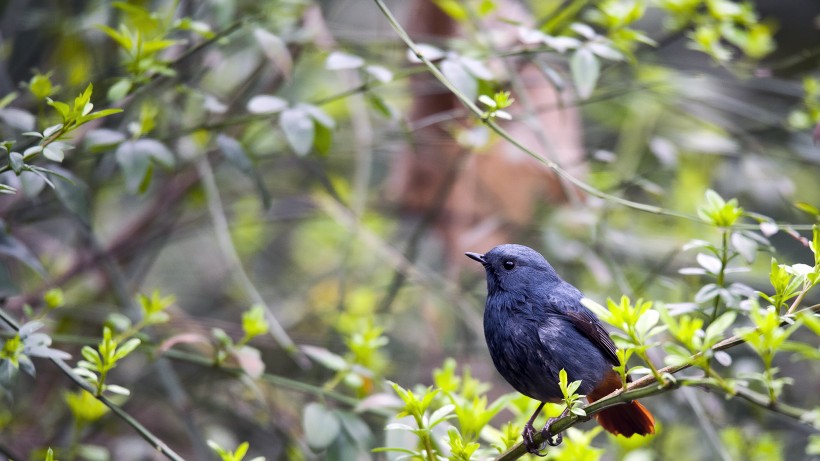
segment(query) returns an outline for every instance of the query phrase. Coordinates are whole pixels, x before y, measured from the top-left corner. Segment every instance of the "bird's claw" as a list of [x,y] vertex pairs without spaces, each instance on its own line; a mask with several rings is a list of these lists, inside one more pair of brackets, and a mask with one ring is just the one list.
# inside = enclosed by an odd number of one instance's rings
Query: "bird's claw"
[[530,421],[524,427],[522,434],[523,441],[526,449],[528,453],[541,457],[546,456],[546,453],[541,453],[540,449],[544,444],[537,444],[534,440],[535,429]]
[[559,418],[551,417],[547,421],[544,427],[541,431],[541,433],[545,441],[545,443],[553,447],[559,446],[562,442],[563,438],[561,433],[556,434],[552,434],[550,430],[551,424]]

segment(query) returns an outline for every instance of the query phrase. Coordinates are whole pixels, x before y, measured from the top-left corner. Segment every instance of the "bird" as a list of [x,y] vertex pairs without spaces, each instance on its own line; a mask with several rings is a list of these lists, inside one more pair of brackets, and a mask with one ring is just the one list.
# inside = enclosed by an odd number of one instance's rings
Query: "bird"
[[[584,296],[575,286],[563,280],[541,254],[529,247],[516,244],[502,244],[483,254],[467,252],[466,256],[482,264],[486,272],[487,296],[484,314],[484,333],[489,352],[496,369],[509,384],[519,392],[542,403],[525,425],[522,436],[528,452],[543,456],[533,438],[535,434],[533,423],[545,404],[561,402],[564,398],[559,386],[559,373],[564,368],[569,381],[582,380],[578,391],[591,403],[622,387],[621,377],[612,367],[619,364],[616,346],[596,315],[581,303]],[[634,400],[624,404],[608,408],[595,415],[598,422],[607,432],[627,436],[654,434],[654,418],[647,408]],[[550,425],[556,418],[550,418],[541,431],[547,444],[555,446],[561,443],[561,437],[550,432]]]

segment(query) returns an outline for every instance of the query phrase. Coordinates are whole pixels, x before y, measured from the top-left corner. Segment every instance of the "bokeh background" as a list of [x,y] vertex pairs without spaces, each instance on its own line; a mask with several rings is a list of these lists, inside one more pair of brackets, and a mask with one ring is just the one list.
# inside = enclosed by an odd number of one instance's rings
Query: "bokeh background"
[[[770,237],[779,261],[811,263],[811,254],[794,235],[816,220],[811,209],[820,206],[819,151],[811,137],[819,116],[820,2],[638,1],[387,1],[415,41],[428,45],[449,78],[470,97],[505,90],[512,92],[511,121],[498,120],[516,139],[585,183],[614,196],[655,206],[672,213],[647,213],[583,191],[488,129],[420,64],[409,61],[406,48],[375,3],[363,0],[169,1],[0,1],[0,96],[19,94],[0,110],[0,135],[26,145],[24,133],[53,125],[53,110],[30,90],[34,75],[49,76],[54,100],[70,101],[93,81],[95,108],[117,107],[124,112],[93,121],[75,132],[63,163],[53,166],[75,180],[52,189],[26,177],[3,172],[2,182],[21,190],[0,197],[0,283],[6,310],[20,319],[28,306],[41,310],[44,290],[60,286],[67,303],[47,316],[55,347],[78,356],[80,344],[95,343],[103,324],[136,317],[135,295],[155,291],[175,298],[168,322],[143,331],[145,342],[208,358],[215,327],[236,340],[242,336],[241,314],[259,304],[282,329],[251,341],[260,354],[245,351],[227,360],[252,371],[263,363],[267,378],[242,378],[181,357],[158,359],[156,350],[132,355],[109,378],[133,391],[124,408],[188,459],[213,459],[203,441],[213,438],[228,448],[249,440],[252,453],[276,459],[383,459],[369,449],[385,445],[384,414],[350,411],[361,399],[389,392],[385,378],[407,387],[432,384],[431,373],[449,357],[491,387],[490,400],[511,391],[492,367],[482,335],[484,271],[462,255],[464,251],[484,252],[500,243],[519,242],[540,250],[563,276],[599,302],[625,294],[679,306],[691,305],[704,280],[677,271],[694,264],[695,253],[682,249],[690,239],[717,240],[714,228],[674,214],[694,215],[708,188],[738,200],[744,209],[797,227]],[[711,393],[689,389],[646,400],[662,427],[655,439],[638,447],[599,436],[603,459],[804,459],[809,426]],[[0,412],[0,442],[8,458],[43,459],[39,449],[56,447],[59,459],[163,459],[128,427],[110,415],[79,425],[64,398],[73,385],[46,361],[35,359],[37,378],[21,375],[8,385]],[[782,359],[781,371],[795,380],[782,397],[810,408],[819,405],[818,363]],[[534,42],[523,32],[535,30],[584,42],[600,41],[599,76],[590,83],[589,69],[573,70],[573,45]],[[306,446],[306,433],[325,430],[322,417],[305,422],[310,402],[339,411],[346,433],[318,455]],[[761,254],[749,272],[732,274],[730,280],[766,291],[770,256]],[[126,50],[109,33],[123,27],[145,42],[167,40],[155,52]],[[607,7],[637,8],[636,20],[620,27],[605,22]],[[756,369],[751,351],[733,351],[733,368]],[[128,141],[147,141],[129,152],[117,147]],[[646,35],[646,44],[623,32],[626,27]],[[493,420],[500,424],[514,416],[506,409]],[[695,41],[711,31],[719,35],[715,42]]]

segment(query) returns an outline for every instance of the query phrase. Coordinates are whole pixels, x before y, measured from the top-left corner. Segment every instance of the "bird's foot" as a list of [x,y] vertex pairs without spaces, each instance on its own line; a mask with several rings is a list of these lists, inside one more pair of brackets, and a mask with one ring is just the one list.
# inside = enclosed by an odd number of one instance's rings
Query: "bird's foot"
[[550,429],[552,423],[560,418],[551,417],[547,421],[544,427],[541,431],[541,433],[545,441],[545,443],[553,447],[559,446],[562,442],[563,438],[561,433],[553,434]]
[[532,424],[532,420],[526,424],[522,433],[523,441],[526,449],[528,453],[541,457],[546,456],[546,453],[541,453],[540,449],[544,444],[539,444],[534,441],[534,436],[536,432]]

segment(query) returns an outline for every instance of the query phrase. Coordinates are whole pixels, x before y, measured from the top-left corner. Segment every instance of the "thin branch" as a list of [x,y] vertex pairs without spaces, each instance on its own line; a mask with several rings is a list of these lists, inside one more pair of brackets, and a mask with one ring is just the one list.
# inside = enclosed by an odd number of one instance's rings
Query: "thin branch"
[[[250,376],[242,367],[226,365],[225,363],[215,364],[212,357],[176,349],[164,350],[159,353],[159,346],[146,342],[142,342],[137,349],[151,355],[157,356],[171,360],[200,366],[218,371],[234,377]],[[258,379],[283,388],[289,390],[317,396],[322,399],[329,399],[354,408],[361,403],[360,399],[316,385],[270,373],[263,373]],[[55,343],[79,345],[93,345],[96,341],[88,337],[74,335],[56,334],[50,337]],[[392,417],[396,413],[380,408],[368,408],[366,412],[386,418]],[[16,333],[0,331],[0,338],[12,338]]]
[[203,156],[196,164],[205,194],[219,248],[231,271],[239,282],[247,295],[253,303],[264,307],[270,328],[270,334],[277,342],[301,368],[305,369],[309,367],[310,363],[306,356],[301,352],[274,315],[271,308],[256,288],[244,269],[240,258],[232,240],[229,227],[214,176],[207,157]]
[[[173,461],[184,461],[184,459],[170,448],[167,444],[149,430],[127,412],[115,404],[103,395],[96,395],[96,391],[86,380],[75,374],[72,368],[64,361],[58,358],[49,357],[49,360],[53,363],[71,380],[82,389],[88,392],[105,405],[118,417],[138,432],[140,436],[150,444],[154,448],[167,458]],[[3,309],[0,309],[0,318],[14,330],[19,332],[19,326],[16,321],[9,316]]]

